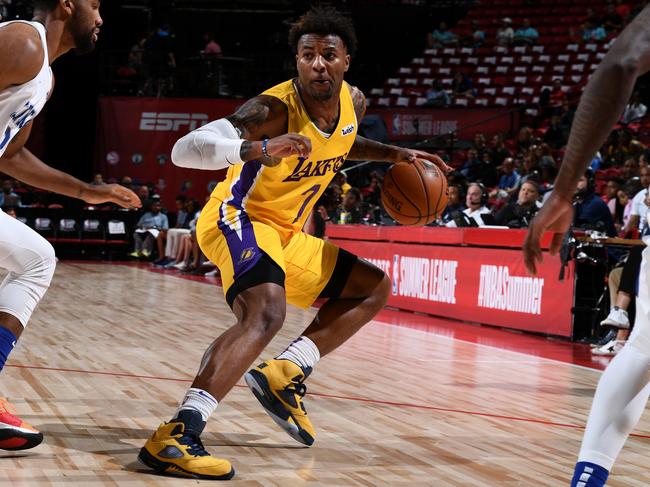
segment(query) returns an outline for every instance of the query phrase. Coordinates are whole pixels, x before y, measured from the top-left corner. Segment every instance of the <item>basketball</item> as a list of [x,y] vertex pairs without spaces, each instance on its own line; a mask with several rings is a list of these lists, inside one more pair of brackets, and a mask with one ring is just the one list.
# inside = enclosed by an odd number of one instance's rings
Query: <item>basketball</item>
[[392,165],[386,173],[381,191],[381,200],[386,211],[394,220],[403,225],[419,226],[427,224],[438,218],[446,207],[448,198],[448,184],[444,173],[432,162],[422,159],[416,159],[415,163],[402,162]]

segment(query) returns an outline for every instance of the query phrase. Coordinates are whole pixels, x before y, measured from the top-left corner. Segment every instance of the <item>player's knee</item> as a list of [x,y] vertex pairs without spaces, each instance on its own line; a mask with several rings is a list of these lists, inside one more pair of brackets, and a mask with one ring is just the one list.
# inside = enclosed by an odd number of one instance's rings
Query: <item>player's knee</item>
[[34,284],[47,288],[52,280],[56,266],[56,258],[55,251],[52,245],[43,238],[34,250],[35,256],[26,267],[25,272],[25,276],[29,278]]
[[245,315],[242,320],[242,325],[252,329],[261,334],[273,336],[282,328],[286,314],[286,304],[284,299],[277,299],[272,296],[264,296],[258,299],[255,308]]

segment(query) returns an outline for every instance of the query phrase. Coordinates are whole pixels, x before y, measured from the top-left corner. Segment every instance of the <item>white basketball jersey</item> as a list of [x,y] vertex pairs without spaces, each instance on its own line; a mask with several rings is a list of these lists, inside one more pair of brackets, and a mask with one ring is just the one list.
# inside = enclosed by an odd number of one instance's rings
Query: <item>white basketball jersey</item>
[[0,24],[0,29],[14,22],[21,22],[29,24],[37,30],[41,38],[44,51],[44,60],[41,69],[33,79],[23,84],[8,87],[0,92],[0,158],[5,151],[8,144],[22,128],[40,112],[48,99],[52,87],[53,77],[49,62],[45,30],[44,26],[38,22],[12,21]]

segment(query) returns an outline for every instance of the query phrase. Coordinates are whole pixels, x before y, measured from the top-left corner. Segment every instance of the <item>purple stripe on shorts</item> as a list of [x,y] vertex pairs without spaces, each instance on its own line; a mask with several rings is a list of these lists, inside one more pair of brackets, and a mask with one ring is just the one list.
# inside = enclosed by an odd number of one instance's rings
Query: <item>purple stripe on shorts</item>
[[241,236],[226,223],[222,204],[219,209],[220,220],[216,223],[226,239],[234,269],[234,279],[238,278],[252,268],[259,260],[262,255],[256,240],[253,226],[242,205],[243,200],[251,188],[261,166],[260,161],[250,161],[245,163],[238,181],[233,187],[232,191],[233,199],[224,204],[237,208],[240,212],[233,224],[239,223],[241,230]]

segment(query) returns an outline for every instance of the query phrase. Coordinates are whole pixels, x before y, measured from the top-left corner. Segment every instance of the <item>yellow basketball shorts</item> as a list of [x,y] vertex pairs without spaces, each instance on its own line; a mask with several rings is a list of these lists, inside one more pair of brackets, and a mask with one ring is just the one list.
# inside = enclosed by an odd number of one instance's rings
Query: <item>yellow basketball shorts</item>
[[[235,297],[228,293],[235,282],[256,266],[261,259],[266,259],[265,254],[279,267],[277,274],[284,277],[284,285],[287,303],[303,308],[311,306],[327,286],[337,265],[340,248],[323,240],[301,232],[293,235],[288,241],[283,243],[279,233],[269,225],[250,219],[244,211],[240,211],[237,216],[226,223],[223,213],[225,205],[219,199],[211,198],[202,211],[198,221],[196,234],[199,245],[205,256],[219,268],[225,297],[231,307]],[[262,279],[263,282],[278,282],[281,278]]]

